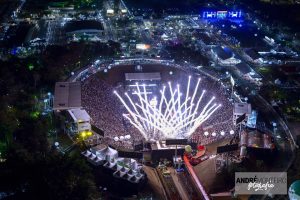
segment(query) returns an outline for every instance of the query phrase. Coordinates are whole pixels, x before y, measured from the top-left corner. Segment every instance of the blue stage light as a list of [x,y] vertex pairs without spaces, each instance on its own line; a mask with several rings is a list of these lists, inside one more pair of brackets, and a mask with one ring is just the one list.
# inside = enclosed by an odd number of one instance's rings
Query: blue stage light
[[242,11],[233,11],[221,10],[219,11],[205,11],[202,13],[202,17],[205,19],[238,19],[242,18]]

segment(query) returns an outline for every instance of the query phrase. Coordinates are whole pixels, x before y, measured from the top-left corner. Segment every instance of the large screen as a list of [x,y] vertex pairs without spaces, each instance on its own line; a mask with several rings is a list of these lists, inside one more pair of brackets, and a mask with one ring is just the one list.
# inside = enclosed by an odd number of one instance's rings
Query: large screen
[[242,12],[240,11],[232,11],[223,10],[219,11],[204,11],[202,15],[203,18],[206,19],[237,19],[242,18]]

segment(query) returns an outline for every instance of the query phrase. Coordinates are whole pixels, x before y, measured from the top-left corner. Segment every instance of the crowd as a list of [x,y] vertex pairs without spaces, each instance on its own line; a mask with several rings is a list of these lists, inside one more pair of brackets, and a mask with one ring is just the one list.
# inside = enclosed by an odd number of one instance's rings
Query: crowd
[[[103,130],[105,137],[101,140],[106,143],[117,147],[120,146],[127,148],[132,149],[134,144],[139,142],[143,138],[139,131],[134,127],[123,117],[123,113],[127,113],[125,108],[113,92],[115,88],[94,74],[84,81],[82,87],[82,104],[92,118],[92,124]],[[233,116],[233,104],[229,101],[230,95],[230,91],[227,91],[219,82],[213,81],[208,76],[202,76],[199,88],[199,94],[204,89],[207,91],[202,101],[203,102],[200,106],[199,110],[204,107],[206,103],[210,100],[212,96],[216,97],[215,102],[222,105],[210,118],[206,121],[191,135],[191,139],[197,143],[205,145],[221,139],[233,137],[230,133],[231,130],[235,130],[234,128],[232,116]],[[130,140],[119,141],[115,141],[115,137],[125,136],[123,135],[131,135]],[[123,87],[118,87],[117,89],[119,94],[121,94],[125,92]],[[191,85],[197,81],[197,77],[192,77]],[[187,80],[186,83],[180,83],[182,88],[186,88]],[[186,68],[184,70],[191,74],[195,71],[187,71],[190,69]],[[191,91],[192,93],[195,87],[191,87]],[[204,132],[208,132],[208,135],[205,135]],[[221,132],[225,132],[222,136]]]
[[[235,131],[235,128],[233,124],[233,104],[229,100],[231,93],[218,82],[212,81],[211,82],[210,78],[202,77],[201,81],[201,85],[206,89],[207,93],[206,98],[206,103],[212,96],[216,96],[216,103],[221,104],[221,107],[196,130],[191,137],[193,139],[197,141],[197,143],[204,145],[223,139],[234,137],[230,133],[231,130]],[[203,134],[207,131],[208,135]],[[223,135],[220,133],[223,132]]]
[[[105,136],[102,140],[106,143],[117,147],[118,146],[126,147],[132,150],[134,142],[142,139],[141,134],[129,123],[124,119],[122,114],[125,113],[125,109],[120,102],[113,93],[114,88],[101,79],[95,74],[85,81],[82,86],[82,105],[87,111],[91,117],[92,123],[100,129],[104,131]],[[125,136],[126,135],[131,135],[131,138],[129,140],[119,141],[114,140],[115,137]]]

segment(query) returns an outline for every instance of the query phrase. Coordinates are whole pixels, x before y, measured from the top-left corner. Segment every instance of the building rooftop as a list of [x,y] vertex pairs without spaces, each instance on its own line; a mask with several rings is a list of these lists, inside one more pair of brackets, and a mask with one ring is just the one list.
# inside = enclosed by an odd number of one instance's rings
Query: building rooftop
[[146,81],[144,80],[155,81],[153,80],[160,81],[161,79],[161,74],[158,72],[155,72],[151,73],[125,73],[125,80],[128,81]]
[[78,20],[74,21],[70,21],[66,23],[65,27],[65,31],[67,32],[71,32],[81,30],[92,30],[90,29],[97,30],[103,30],[103,26],[102,23],[99,22],[94,20],[80,20],[76,21]]
[[212,49],[214,53],[215,52],[217,55],[217,56],[223,60],[225,60],[231,58],[233,55],[232,51],[228,48],[222,48],[221,46],[217,46]]
[[239,71],[244,75],[250,73],[252,71],[249,65],[243,62],[240,63],[236,65],[236,66]]
[[76,109],[72,109],[68,110],[69,114],[70,114],[74,121],[75,122],[88,122],[90,121],[90,117],[88,113],[87,114],[86,110],[78,108]]
[[203,43],[207,44],[205,45],[209,45],[214,42],[212,40],[210,37],[207,33],[201,32],[197,32],[196,34],[201,40],[202,42],[203,40]]
[[260,54],[259,56],[258,52],[253,49],[247,49],[246,48],[245,53],[254,60],[255,60],[260,58]]
[[247,115],[251,114],[251,104],[245,103],[235,103],[234,106],[234,114],[236,115],[240,115],[247,114]]
[[75,108],[80,108],[81,106],[81,83],[79,82],[57,82],[55,85],[54,101],[53,108],[55,110],[65,110]]

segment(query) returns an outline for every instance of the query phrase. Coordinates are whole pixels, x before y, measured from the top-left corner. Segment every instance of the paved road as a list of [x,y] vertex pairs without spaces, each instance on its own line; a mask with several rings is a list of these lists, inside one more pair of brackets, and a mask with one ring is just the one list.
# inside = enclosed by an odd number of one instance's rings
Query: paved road
[[180,196],[182,200],[189,200],[189,196],[185,188],[187,186],[182,185],[182,183],[179,179],[179,175],[178,177],[176,170],[175,172],[174,168],[168,167],[168,169],[171,173],[171,176],[176,187],[178,192],[179,192]]
[[167,199],[167,196],[163,186],[161,182],[155,169],[151,167],[145,166],[143,166],[143,169],[147,175],[149,182],[149,183],[156,193],[163,199]]

